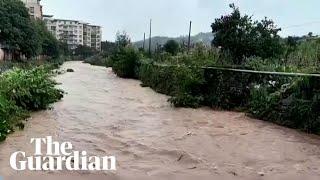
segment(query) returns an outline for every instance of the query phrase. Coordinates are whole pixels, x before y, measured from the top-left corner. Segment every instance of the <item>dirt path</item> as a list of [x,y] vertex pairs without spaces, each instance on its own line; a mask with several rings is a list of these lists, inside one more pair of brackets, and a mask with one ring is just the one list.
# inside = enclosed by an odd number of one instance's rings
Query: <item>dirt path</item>
[[[292,178],[317,179],[320,175],[320,138],[249,118],[242,113],[214,111],[207,108],[195,109],[176,109],[171,107],[166,96],[158,94],[147,88],[142,88],[139,81],[122,79],[115,76],[110,69],[92,66],[78,62],[69,62],[64,64],[63,68],[73,68],[75,72],[58,76],[57,80],[62,83],[61,87],[68,93],[62,101],[54,105],[53,110],[34,114],[32,119],[27,123],[25,130],[11,135],[6,142],[0,145],[0,175],[10,176],[23,175],[39,175],[28,172],[14,172],[9,165],[9,156],[14,152],[20,150],[33,152],[33,147],[29,144],[30,138],[52,136],[61,142],[68,141],[72,142],[77,150],[86,150],[91,156],[116,155],[118,164],[116,173],[97,173],[108,177],[127,176],[149,176],[165,178],[177,176],[191,176],[229,178],[236,177],[246,179],[287,179]],[[44,172],[40,174],[54,176],[64,173],[71,174],[70,172],[48,173]],[[78,172],[82,175],[88,175],[90,172]]]

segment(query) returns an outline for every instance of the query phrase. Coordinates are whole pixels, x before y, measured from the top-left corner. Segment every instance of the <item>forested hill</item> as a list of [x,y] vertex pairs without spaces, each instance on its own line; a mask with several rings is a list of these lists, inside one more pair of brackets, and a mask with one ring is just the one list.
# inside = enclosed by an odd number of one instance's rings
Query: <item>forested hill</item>
[[[156,37],[152,37],[152,49],[154,49],[156,44],[163,45],[169,40],[173,39],[180,43],[185,42],[186,44],[188,40],[188,36],[182,36],[174,38],[167,37],[161,36],[154,36]],[[213,40],[213,34],[210,32],[206,33],[200,33],[196,35],[191,37],[191,42],[193,43],[202,42],[208,45],[210,45],[212,40]],[[142,41],[138,41],[134,43],[135,46],[139,48],[143,46],[143,39]],[[149,39],[146,39],[146,43],[145,47],[149,47],[148,46]]]

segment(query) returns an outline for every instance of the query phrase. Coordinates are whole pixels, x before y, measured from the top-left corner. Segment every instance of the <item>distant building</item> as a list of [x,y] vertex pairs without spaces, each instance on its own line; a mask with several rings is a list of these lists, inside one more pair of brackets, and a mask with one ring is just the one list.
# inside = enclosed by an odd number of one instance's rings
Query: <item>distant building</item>
[[25,5],[28,8],[30,16],[35,19],[42,19],[43,15],[42,7],[40,3],[41,0],[21,0]]
[[102,34],[101,27],[99,26],[91,25],[87,23],[75,20],[55,19],[54,20],[53,16],[45,15],[43,18],[44,22],[45,22],[48,29],[59,41],[67,43],[70,49],[75,49],[78,45],[83,45],[94,48],[99,51],[101,50],[101,40]]
[[73,20],[53,19],[52,16],[44,16],[44,22],[45,22],[48,29],[59,41],[67,43],[70,49],[75,49],[78,45],[82,45],[84,44],[83,37],[83,28],[84,24],[78,21]]

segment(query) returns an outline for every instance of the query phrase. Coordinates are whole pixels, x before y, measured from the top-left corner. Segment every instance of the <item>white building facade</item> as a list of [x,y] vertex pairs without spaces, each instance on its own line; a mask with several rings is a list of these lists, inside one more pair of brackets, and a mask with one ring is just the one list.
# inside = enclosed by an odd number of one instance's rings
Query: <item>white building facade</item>
[[4,51],[2,48],[2,44],[0,42],[0,61],[3,61],[4,59],[4,54],[5,56]]
[[101,50],[102,33],[101,28],[100,26],[91,25],[87,24],[84,24],[84,45],[94,48],[99,51]]
[[42,5],[41,7],[40,1],[42,0],[21,0],[25,5],[28,9],[30,16],[35,19],[39,19],[41,20],[43,16]]
[[90,25],[90,24],[74,20],[56,19],[55,19],[51,16],[44,16],[43,20],[44,20],[48,29],[59,41],[67,43],[70,49],[76,49],[77,46],[82,45],[94,48],[99,51],[101,50],[101,38],[102,34],[101,27],[99,26]]

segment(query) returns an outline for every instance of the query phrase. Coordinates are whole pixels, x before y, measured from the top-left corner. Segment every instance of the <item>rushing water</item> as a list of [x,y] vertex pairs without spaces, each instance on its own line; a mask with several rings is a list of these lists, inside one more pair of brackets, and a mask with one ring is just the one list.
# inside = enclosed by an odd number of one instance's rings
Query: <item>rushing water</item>
[[[9,165],[9,158],[12,153],[20,150],[32,153],[34,149],[29,142],[31,137],[41,137],[52,136],[60,142],[71,141],[76,150],[86,150],[89,154],[98,156],[113,155],[117,156],[117,172],[99,172],[98,175],[111,177],[122,176],[151,176],[164,178],[182,175],[186,176],[219,177],[231,177],[235,176],[254,179],[262,176],[272,178],[316,176],[320,175],[320,138],[246,117],[243,113],[217,111],[207,108],[195,109],[173,108],[167,101],[168,97],[157,93],[148,88],[142,88],[139,81],[117,78],[110,69],[92,66],[78,62],[68,62],[63,65],[63,69],[72,68],[75,72],[61,75],[56,78],[58,82],[63,83],[60,87],[68,93],[62,101],[55,104],[52,110],[36,113],[32,117],[27,123],[25,130],[12,134],[5,142],[0,145],[0,176],[34,175],[38,174],[29,172],[14,172]],[[90,175],[90,172],[42,172],[40,174],[54,177],[60,174]]]

